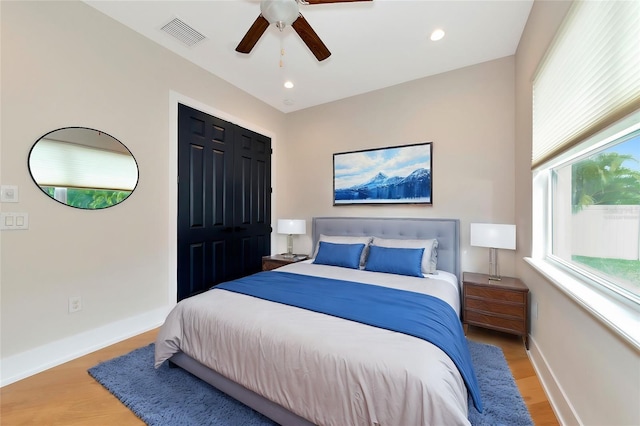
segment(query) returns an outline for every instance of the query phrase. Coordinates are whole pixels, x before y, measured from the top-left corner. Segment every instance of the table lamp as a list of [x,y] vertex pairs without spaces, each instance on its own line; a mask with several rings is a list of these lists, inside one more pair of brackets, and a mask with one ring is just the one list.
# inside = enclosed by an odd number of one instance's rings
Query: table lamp
[[287,234],[287,253],[283,256],[287,258],[292,258],[296,255],[293,254],[293,234],[306,234],[306,221],[297,219],[279,219],[277,223],[277,232],[280,234]]
[[471,223],[470,232],[470,246],[486,247],[490,248],[490,269],[489,280],[499,281],[501,279],[499,271],[497,249],[505,249],[516,250],[516,226],[508,224],[499,224]]

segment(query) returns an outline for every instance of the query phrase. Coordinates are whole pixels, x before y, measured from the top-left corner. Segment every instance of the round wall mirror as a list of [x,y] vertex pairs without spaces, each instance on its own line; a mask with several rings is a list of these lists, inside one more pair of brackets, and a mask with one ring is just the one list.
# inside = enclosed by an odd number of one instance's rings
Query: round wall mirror
[[52,131],[44,135],[35,142],[29,154],[28,164],[30,173],[34,181],[43,192],[56,201],[72,207],[95,210],[111,207],[122,202],[130,196],[138,183],[138,166],[133,156],[126,146],[113,137],[99,130],[80,127],[68,127]]

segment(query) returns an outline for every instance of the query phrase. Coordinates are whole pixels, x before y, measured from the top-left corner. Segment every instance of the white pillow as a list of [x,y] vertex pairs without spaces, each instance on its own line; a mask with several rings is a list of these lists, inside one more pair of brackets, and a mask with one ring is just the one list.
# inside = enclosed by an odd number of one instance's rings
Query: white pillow
[[432,239],[421,240],[415,239],[386,239],[374,237],[371,244],[375,246],[393,248],[424,248],[424,251],[422,261],[422,272],[425,274],[433,274],[436,272],[437,262],[437,255],[438,239]]
[[371,242],[372,237],[368,236],[358,237],[360,236],[328,236],[321,233],[313,254],[313,258],[315,258],[317,254],[320,241],[337,244],[364,244],[365,246],[362,252],[360,259],[360,266],[363,267],[365,263],[368,252],[368,247]]

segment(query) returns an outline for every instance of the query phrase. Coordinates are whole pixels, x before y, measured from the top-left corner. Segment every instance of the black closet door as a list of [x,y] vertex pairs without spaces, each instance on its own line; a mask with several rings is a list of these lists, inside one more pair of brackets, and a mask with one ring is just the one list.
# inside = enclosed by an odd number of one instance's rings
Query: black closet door
[[262,256],[270,254],[271,218],[270,214],[271,210],[271,139],[241,127],[236,127],[234,142],[234,213],[233,217],[234,229],[234,268],[230,278],[243,276],[260,271],[262,264]]
[[270,252],[270,207],[271,177],[270,158],[271,154],[270,139],[220,119],[183,105],[179,105],[178,118],[178,277],[178,301],[203,291],[218,283],[260,271],[261,257]]

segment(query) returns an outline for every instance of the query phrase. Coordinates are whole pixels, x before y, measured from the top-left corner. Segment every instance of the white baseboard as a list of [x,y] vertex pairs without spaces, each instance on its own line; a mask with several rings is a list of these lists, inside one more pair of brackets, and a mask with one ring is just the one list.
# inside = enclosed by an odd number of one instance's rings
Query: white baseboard
[[529,335],[530,348],[527,353],[537,375],[544,389],[548,399],[557,418],[561,425],[570,425],[583,424],[580,420],[574,408],[557,379],[542,352],[533,338]]
[[43,371],[105,347],[158,327],[163,323],[170,309],[169,307],[164,307],[149,312],[112,323],[59,340],[0,360],[0,387],[2,387]]

